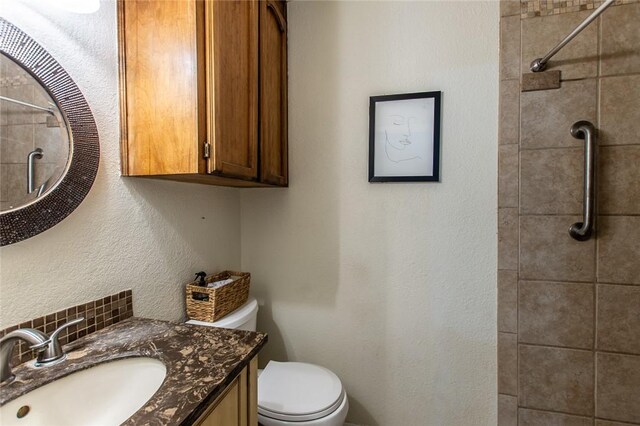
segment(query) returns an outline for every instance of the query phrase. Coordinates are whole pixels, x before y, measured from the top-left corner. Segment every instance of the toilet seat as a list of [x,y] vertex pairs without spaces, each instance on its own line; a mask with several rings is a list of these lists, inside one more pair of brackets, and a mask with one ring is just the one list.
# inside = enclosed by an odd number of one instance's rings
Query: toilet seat
[[296,422],[311,421],[325,417],[336,411],[344,402],[346,396],[340,380],[335,374],[326,368],[311,364],[296,362],[280,362],[270,361],[258,377],[258,413],[263,416],[281,421]]

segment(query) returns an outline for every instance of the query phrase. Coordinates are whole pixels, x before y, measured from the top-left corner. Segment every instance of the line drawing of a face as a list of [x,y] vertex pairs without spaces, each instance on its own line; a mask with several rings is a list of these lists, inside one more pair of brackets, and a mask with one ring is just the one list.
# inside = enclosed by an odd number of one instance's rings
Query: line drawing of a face
[[430,98],[384,101],[377,103],[375,111],[374,150],[378,155],[374,155],[374,168],[376,176],[416,176],[429,175],[433,170],[433,158],[434,100]]
[[387,116],[384,130],[385,136],[385,153],[388,159],[395,163],[413,160],[422,158],[418,155],[415,155],[410,148],[413,142],[411,138],[412,136],[411,128],[412,122],[416,122],[416,117],[397,114]]

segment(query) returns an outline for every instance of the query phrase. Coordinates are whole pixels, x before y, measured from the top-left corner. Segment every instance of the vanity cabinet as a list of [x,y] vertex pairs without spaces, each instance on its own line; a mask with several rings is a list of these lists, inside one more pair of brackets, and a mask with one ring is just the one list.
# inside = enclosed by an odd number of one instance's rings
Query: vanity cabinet
[[257,395],[257,356],[250,363],[224,391],[221,396],[208,407],[200,418],[194,424],[198,426],[258,426]]
[[139,176],[240,187],[283,186],[288,185],[287,144],[287,28],[285,3],[280,0],[246,0],[238,1],[218,0],[150,1],[118,0],[120,75],[121,158],[123,176]]

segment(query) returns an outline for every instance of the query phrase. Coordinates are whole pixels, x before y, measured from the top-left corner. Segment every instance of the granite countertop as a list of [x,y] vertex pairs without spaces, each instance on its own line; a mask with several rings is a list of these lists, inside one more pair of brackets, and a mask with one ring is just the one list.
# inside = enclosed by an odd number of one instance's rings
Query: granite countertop
[[165,381],[151,399],[123,424],[126,425],[185,425],[193,423],[233,380],[267,342],[267,334],[237,330],[233,330],[138,318],[130,318],[68,344],[64,348],[68,356],[66,362],[42,368],[33,367],[33,362],[24,363],[12,369],[16,379],[10,384],[2,387],[0,393],[0,406],[32,390],[77,371],[89,368],[98,364],[124,358],[141,356],[155,358],[163,362],[167,369]]

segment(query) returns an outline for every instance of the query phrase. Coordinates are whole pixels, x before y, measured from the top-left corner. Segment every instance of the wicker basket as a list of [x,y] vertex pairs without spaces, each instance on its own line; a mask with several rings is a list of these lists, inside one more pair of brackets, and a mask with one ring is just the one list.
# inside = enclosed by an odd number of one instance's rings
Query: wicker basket
[[[208,322],[213,322],[218,320],[239,307],[248,300],[250,284],[250,273],[230,271],[225,271],[215,275],[207,276],[204,282],[209,283],[234,277],[240,277],[233,282],[218,288],[210,288],[198,286],[196,282],[192,282],[186,285],[186,298],[187,314],[190,319]],[[203,294],[208,295],[208,300],[196,300]]]

